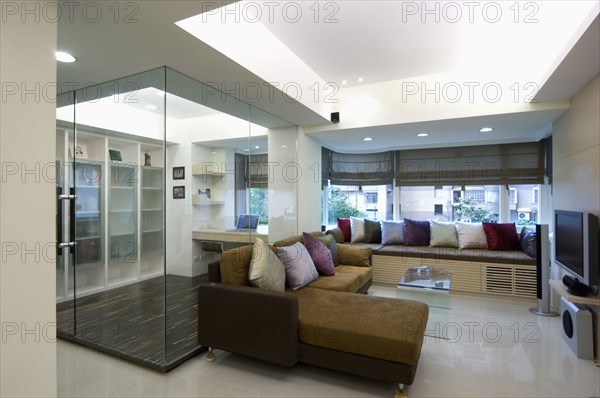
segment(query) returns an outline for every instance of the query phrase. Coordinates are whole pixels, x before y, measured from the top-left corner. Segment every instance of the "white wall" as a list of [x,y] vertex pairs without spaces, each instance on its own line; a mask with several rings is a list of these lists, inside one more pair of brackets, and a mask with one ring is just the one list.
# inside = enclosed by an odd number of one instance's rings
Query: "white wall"
[[298,162],[302,171],[302,176],[298,181],[297,187],[298,197],[298,233],[302,232],[319,231],[321,223],[321,164],[322,160],[321,151],[321,144],[315,139],[305,134],[302,128],[298,126],[297,137],[298,154],[297,156]]
[[[571,109],[554,123],[553,134],[553,203],[555,209],[591,212],[600,217],[600,119],[599,115],[600,103],[600,78],[597,74],[582,90],[571,99]],[[600,308],[595,306],[596,318],[595,330],[596,338],[596,358],[598,358],[598,350],[600,346]]]
[[[2,257],[0,265],[0,324],[2,328],[2,339],[0,347],[0,396],[56,396],[55,296],[56,297],[54,244],[55,240],[55,194],[54,167],[56,141],[54,91],[56,76],[56,62],[53,54],[56,49],[57,31],[55,24],[29,17],[22,23],[20,15],[2,15],[7,19],[0,24],[0,78],[3,96],[0,106],[0,163],[2,167],[2,183],[0,191],[0,239],[2,243]],[[8,87],[19,90],[15,95],[8,95]],[[23,87],[33,92],[21,97]]]

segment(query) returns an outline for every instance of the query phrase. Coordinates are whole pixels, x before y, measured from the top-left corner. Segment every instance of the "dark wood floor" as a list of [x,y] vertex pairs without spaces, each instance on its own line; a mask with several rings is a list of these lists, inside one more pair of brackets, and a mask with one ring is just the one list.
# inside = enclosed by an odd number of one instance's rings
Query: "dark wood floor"
[[66,302],[57,305],[57,327],[60,336],[163,371],[169,370],[202,348],[197,345],[197,285],[208,280],[207,275],[202,275],[194,278],[170,275],[150,279]]

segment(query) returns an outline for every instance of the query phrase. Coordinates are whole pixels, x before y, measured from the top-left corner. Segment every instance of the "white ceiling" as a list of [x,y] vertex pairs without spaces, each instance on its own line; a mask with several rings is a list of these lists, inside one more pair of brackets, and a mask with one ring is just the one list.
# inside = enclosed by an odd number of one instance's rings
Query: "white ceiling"
[[[348,86],[360,87],[355,78],[362,76],[367,84],[416,76],[457,72],[496,75],[505,70],[528,79],[531,75],[540,81],[539,100],[569,99],[600,70],[597,10],[595,21],[584,36],[590,21],[582,17],[595,1],[578,2],[582,8],[571,25],[579,25],[572,35],[553,35],[568,23],[565,13],[556,13],[565,2],[527,2],[542,7],[537,10],[521,8],[519,18],[536,15],[539,25],[555,26],[546,36],[536,37],[535,24],[511,24],[510,18],[497,25],[481,20],[471,24],[449,23],[452,14],[439,14],[443,20],[422,23],[420,14],[411,15],[409,6],[424,4],[420,2],[379,1],[343,1],[339,2],[292,2],[303,6],[303,17],[293,24],[275,9],[273,24],[262,15],[264,26],[325,81],[349,80]],[[165,65],[200,81],[213,82],[228,88],[249,83],[266,85],[269,77],[259,76],[177,27],[175,22],[211,9],[217,3],[208,1],[148,1],[137,3],[136,23],[116,23],[110,18],[104,18],[95,24],[78,17],[72,22],[63,17],[59,24],[59,49],[69,50],[80,60],[73,64],[58,64],[58,87],[72,87],[72,81],[81,86],[107,81]],[[420,123],[344,129],[343,122],[338,125],[328,124],[328,115],[319,115],[302,103],[264,98],[253,105],[292,123],[303,126],[326,145],[341,151],[365,151],[363,144],[347,138],[372,136],[376,139],[368,150],[383,150],[394,147],[418,147],[522,141],[538,139],[550,133],[551,124],[565,109],[491,115],[487,118],[457,116],[449,120],[433,120]],[[529,60],[542,57],[540,47],[549,48],[553,58],[532,69]],[[496,135],[484,136],[474,130],[493,121]],[[484,21],[491,30],[488,37],[476,33],[475,28]],[[510,50],[511,40],[520,40],[528,44],[523,48]],[[415,139],[414,132],[427,131],[432,135],[425,140]],[[307,9],[311,6],[319,8],[318,23],[314,22],[316,9]],[[234,5],[242,17],[245,5]],[[443,8],[444,2],[430,2],[439,6]],[[275,65],[286,70],[288,65]],[[182,118],[189,112],[182,110]]]

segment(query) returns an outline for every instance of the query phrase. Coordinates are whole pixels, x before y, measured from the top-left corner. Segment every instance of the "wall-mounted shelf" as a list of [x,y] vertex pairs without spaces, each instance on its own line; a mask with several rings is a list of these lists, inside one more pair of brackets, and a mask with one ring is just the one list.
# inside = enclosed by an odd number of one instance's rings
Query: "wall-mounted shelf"
[[224,205],[226,201],[219,200],[207,199],[205,195],[196,194],[192,194],[192,204],[195,205]]
[[216,169],[217,165],[210,163],[202,163],[198,164],[192,164],[192,175],[197,176],[207,176],[222,177],[226,174]]
[[585,297],[577,296],[569,294],[567,290],[561,280],[551,279],[549,282],[551,287],[555,289],[559,294],[567,300],[571,302],[585,304],[600,306],[600,296],[589,295]]

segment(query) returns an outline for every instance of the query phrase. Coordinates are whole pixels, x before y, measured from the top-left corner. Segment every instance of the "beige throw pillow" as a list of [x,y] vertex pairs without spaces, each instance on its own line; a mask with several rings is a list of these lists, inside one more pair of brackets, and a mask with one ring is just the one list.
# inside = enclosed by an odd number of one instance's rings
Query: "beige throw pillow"
[[487,237],[481,223],[467,223],[457,222],[455,225],[458,236],[459,248],[461,249],[470,248],[474,248],[487,249]]
[[283,292],[285,289],[285,269],[283,264],[266,243],[259,238],[257,238],[253,248],[252,257],[249,270],[249,281],[252,286],[264,289]]

